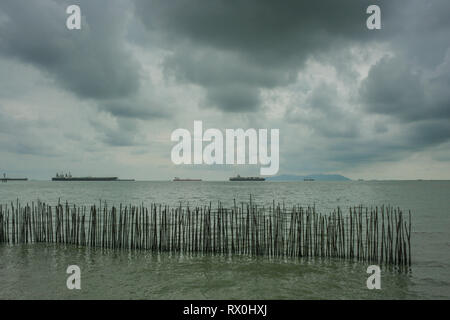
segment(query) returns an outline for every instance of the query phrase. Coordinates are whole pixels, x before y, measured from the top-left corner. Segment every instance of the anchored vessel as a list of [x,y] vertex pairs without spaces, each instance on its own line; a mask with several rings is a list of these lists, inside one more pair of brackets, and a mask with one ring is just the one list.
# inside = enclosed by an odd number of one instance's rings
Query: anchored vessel
[[2,178],[2,180],[7,181],[26,181],[29,179],[27,178]]
[[0,179],[2,182],[13,181],[26,181],[29,179],[27,178],[8,178],[4,172],[2,179],[1,177]]
[[265,181],[265,178],[259,177],[242,177],[239,175],[235,176],[237,177],[231,177],[230,176],[229,181]]
[[175,181],[202,181],[202,179],[192,179],[186,178],[188,179],[184,179],[177,177],[176,177],[172,180]]
[[52,181],[119,181],[118,177],[90,177],[92,176],[86,177],[72,177],[71,173],[67,174],[59,174],[57,173],[55,177],[52,178]]

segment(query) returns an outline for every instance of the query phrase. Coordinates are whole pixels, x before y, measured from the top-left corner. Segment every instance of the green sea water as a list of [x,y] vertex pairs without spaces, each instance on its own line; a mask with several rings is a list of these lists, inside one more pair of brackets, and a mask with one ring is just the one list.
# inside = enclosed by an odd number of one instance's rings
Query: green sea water
[[[59,200],[79,205],[90,205],[105,201],[109,204],[142,204],[158,203],[174,205],[206,205],[220,201],[225,205],[248,200],[251,194],[253,201],[269,206],[274,201],[286,204],[315,205],[317,210],[326,213],[339,206],[343,209],[356,205],[372,206],[389,205],[397,206],[412,213],[412,267],[410,273],[402,273],[382,267],[381,290],[368,290],[366,286],[368,263],[331,259],[278,259],[262,257],[203,255],[185,256],[136,251],[118,251],[59,245],[40,244],[18,245],[0,245],[0,299],[7,299],[450,299],[450,181],[359,181],[337,182],[136,182],[125,181],[113,182],[69,182],[30,181],[0,183],[0,203],[5,204],[18,199],[22,204],[40,200],[54,205]],[[66,267],[75,264],[81,268],[81,290],[68,290],[66,286]]]

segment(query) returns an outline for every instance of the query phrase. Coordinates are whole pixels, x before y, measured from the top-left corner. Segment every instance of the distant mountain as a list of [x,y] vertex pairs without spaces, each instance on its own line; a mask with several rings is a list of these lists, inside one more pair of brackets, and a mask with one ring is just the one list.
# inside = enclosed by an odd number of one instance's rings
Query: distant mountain
[[348,181],[352,180],[344,176],[337,174],[312,174],[310,175],[303,176],[297,175],[280,175],[271,177],[267,177],[266,180],[271,181],[304,181],[304,179],[313,179],[316,181]]

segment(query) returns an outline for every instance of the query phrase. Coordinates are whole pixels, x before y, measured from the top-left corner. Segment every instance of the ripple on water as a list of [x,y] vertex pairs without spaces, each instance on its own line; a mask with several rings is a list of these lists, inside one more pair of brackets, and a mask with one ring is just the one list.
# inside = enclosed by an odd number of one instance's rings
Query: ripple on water
[[[382,293],[366,289],[366,265],[340,260],[324,259],[278,260],[261,257],[255,258],[244,256],[227,257],[223,256],[182,256],[166,254],[153,254],[146,252],[132,252],[82,248],[70,246],[36,244],[21,246],[0,246],[2,258],[0,264],[0,281],[6,289],[0,291],[0,299],[15,299],[139,299],[330,299],[417,298],[410,289],[411,279],[406,275],[393,272],[382,272]],[[78,292],[65,289],[66,274],[65,270],[69,264],[78,264],[82,271],[82,290]]]

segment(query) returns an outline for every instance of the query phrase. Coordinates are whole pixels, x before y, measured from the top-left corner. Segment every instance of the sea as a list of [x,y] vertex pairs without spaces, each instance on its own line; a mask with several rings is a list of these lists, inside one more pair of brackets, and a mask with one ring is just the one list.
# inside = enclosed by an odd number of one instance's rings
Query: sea
[[[310,181],[288,182],[238,182],[220,181],[216,182],[128,181],[96,182],[12,181],[0,184],[0,205],[19,202],[23,204],[41,201],[53,205],[60,202],[86,206],[105,202],[109,205],[127,204],[146,205],[153,203],[175,206],[184,205],[195,206],[216,205],[220,202],[224,206],[250,201],[269,206],[274,202],[288,206],[296,204],[304,206],[314,205],[319,212],[328,213],[339,207],[345,212],[350,207],[361,205],[368,207],[387,205],[398,207],[412,215],[412,233],[411,240],[412,264],[408,273],[381,266],[381,290],[369,290],[366,285],[369,263],[329,258],[285,258],[253,257],[242,255],[191,255],[91,248],[57,244],[0,245],[0,299],[218,299],[222,300],[247,299],[450,299],[450,181],[425,181],[354,181],[332,182]],[[66,272],[69,265],[78,265],[81,271],[81,290],[68,290],[66,283],[69,276]]]

